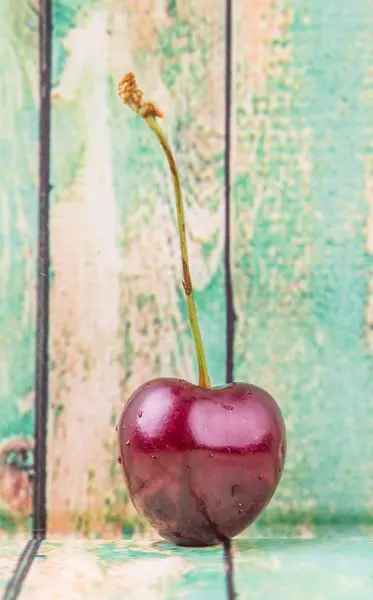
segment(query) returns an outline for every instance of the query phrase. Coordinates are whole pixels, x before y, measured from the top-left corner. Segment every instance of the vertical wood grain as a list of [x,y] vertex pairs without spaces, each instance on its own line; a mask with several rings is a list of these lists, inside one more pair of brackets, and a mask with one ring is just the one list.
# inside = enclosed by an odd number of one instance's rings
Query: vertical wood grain
[[191,265],[211,375],[214,381],[222,382],[225,360],[223,241],[224,65],[224,2],[177,2],[168,6],[150,1],[144,2],[102,2],[65,15],[66,22],[56,23],[55,47],[61,57],[53,95],[54,132],[52,167],[55,187],[52,212],[52,371],[49,470],[50,532],[73,530],[83,533],[118,534],[134,519],[117,464],[115,425],[120,409],[138,385],[157,375],[194,378],[196,372],[182,289],[174,205],[170,179],[161,150],[144,123],[123,106],[116,95],[116,82],[129,70],[136,72],[141,87],[166,113],[165,125],[180,168],[186,203],[187,232],[190,244]]
[[[84,533],[103,527],[103,514],[110,508],[111,480],[111,439],[115,439],[114,407],[118,404],[120,375],[118,362],[119,350],[118,336],[119,320],[119,256],[116,240],[116,211],[110,155],[108,92],[107,84],[109,52],[107,29],[107,14],[104,8],[96,7],[86,14],[80,29],[77,23],[64,41],[69,54],[53,92],[55,125],[54,146],[57,155],[54,167],[62,160],[77,160],[72,166],[73,172],[68,185],[56,186],[51,219],[51,241],[54,278],[52,291],[51,326],[53,356],[49,458],[49,527],[51,531],[77,529]],[[64,110],[77,113],[80,139],[80,148],[72,148],[71,156],[59,156],[59,136],[70,135],[57,127],[59,118],[66,124]]]
[[239,317],[236,350],[238,376],[266,387],[278,399],[287,420],[289,443],[287,464],[282,482],[275,499],[267,509],[264,520],[291,518],[296,523],[329,520],[370,520],[372,481],[365,474],[371,470],[372,442],[372,364],[367,349],[363,316],[367,300],[368,261],[364,250],[368,199],[364,194],[363,160],[371,131],[370,107],[365,96],[370,67],[372,10],[370,2],[361,2],[358,11],[352,2],[307,4],[301,0],[279,1],[272,3],[238,3],[236,27],[236,114],[235,180],[236,240],[235,294]]
[[1,122],[0,159],[0,531],[9,533],[19,528],[27,529],[26,517],[31,513],[31,479],[33,464],[33,434],[34,366],[35,361],[34,342],[36,306],[35,299],[36,242],[37,154],[37,114],[38,92],[37,69],[37,47],[38,43],[37,18],[30,5],[19,0],[2,2],[0,6],[0,56],[2,87],[0,98],[0,118]]
[[[192,268],[213,384],[225,383],[227,340],[224,259],[225,1],[186,1],[54,0],[51,254],[51,395],[48,445],[50,532],[72,531],[109,537],[132,529],[136,518],[128,500],[116,462],[115,425],[120,409],[141,382],[161,374],[193,378],[196,372],[182,289],[171,184],[162,154],[144,123],[121,105],[116,94],[117,80],[132,69],[145,93],[166,112],[164,124],[178,158],[185,195]],[[233,18],[231,169],[231,220],[234,309],[237,314],[235,345],[235,379],[249,380],[267,388],[278,400],[286,417],[289,436],[289,455],[282,484],[263,521],[289,520],[302,526],[322,520],[366,520],[372,519],[372,334],[372,247],[371,72],[373,9],[370,0],[334,2],[295,0],[235,0]],[[29,478],[32,474],[37,213],[37,6],[18,0],[1,4],[0,17],[3,90],[0,99],[2,126],[0,181],[0,403],[1,412],[0,529],[23,527],[31,505]]]

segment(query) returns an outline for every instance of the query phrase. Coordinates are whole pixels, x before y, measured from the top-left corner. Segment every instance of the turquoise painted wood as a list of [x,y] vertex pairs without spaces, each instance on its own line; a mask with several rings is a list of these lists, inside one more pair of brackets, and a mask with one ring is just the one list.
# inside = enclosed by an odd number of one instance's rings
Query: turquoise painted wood
[[[115,424],[124,402],[140,384],[151,378],[165,374],[195,379],[196,370],[181,283],[181,274],[172,191],[163,153],[142,122],[124,108],[117,95],[117,83],[129,68],[136,70],[142,88],[162,106],[166,112],[165,126],[180,166],[187,205],[188,233],[202,327],[213,382],[225,382],[225,308],[223,252],[224,66],[220,59],[224,49],[224,1],[173,9],[171,5],[156,13],[145,3],[120,5],[96,2],[72,13],[63,2],[56,13],[53,103],[51,245],[53,273],[51,300],[51,351],[52,355],[50,428],[53,432],[49,455],[50,530],[69,531],[114,536],[139,526],[128,500],[117,463]],[[86,452],[75,452],[77,437]],[[147,66],[149,53],[155,57],[152,69]]]
[[[167,2],[157,12],[151,2],[76,2],[54,1],[51,235],[51,443],[48,456],[51,529],[112,537],[143,527],[132,510],[117,467],[114,428],[122,404],[141,381],[160,374],[195,377],[195,367],[181,286],[171,189],[162,154],[142,122],[120,104],[115,86],[126,70],[134,69],[146,94],[166,111],[165,125],[180,166],[185,193],[192,264],[204,337],[213,383],[223,383],[225,367],[225,311],[223,259],[224,53],[225,4],[210,0],[198,3]],[[373,9],[368,0],[334,2],[284,0],[247,3],[239,0],[234,3],[234,30],[232,190],[234,300],[237,316],[235,347],[235,376],[265,386],[277,397],[286,417],[289,435],[288,460],[281,487],[259,524],[248,535],[271,523],[291,522],[298,533],[319,523],[372,522],[373,384],[371,320],[372,280],[372,83],[371,72]],[[37,18],[28,3],[3,2],[1,12],[3,81],[0,198],[0,398],[2,451],[5,465],[0,475],[1,527],[9,531],[24,525],[31,498],[26,466],[31,467],[33,416],[34,338],[37,208]],[[78,434],[87,452],[75,454],[72,442]],[[20,482],[26,502],[14,491]]]
[[[225,586],[222,553],[221,548],[195,549],[191,550],[172,547],[162,542],[149,544],[131,541],[70,540],[65,542],[57,541],[43,543],[20,596],[21,600],[43,599],[52,593],[56,600],[60,598],[115,600],[121,598],[159,600],[204,600],[211,597],[221,600],[227,598]],[[233,547],[236,570],[235,576],[236,590],[240,600],[263,599],[280,600],[292,597],[304,600],[341,600],[345,598],[368,600],[371,596],[372,577],[371,560],[373,549],[371,534],[329,527],[326,531],[319,530],[315,539],[294,538],[289,530],[276,537],[235,541]]]
[[37,234],[37,153],[38,121],[36,89],[37,85],[37,40],[36,17],[28,3],[3,1],[0,6],[0,57],[2,84],[0,99],[1,138],[0,143],[0,388],[0,532],[12,532],[27,527],[26,518],[31,508],[31,489],[27,471],[32,468],[33,398],[34,367],[35,357],[34,349],[36,240]]
[[266,24],[275,31],[261,65],[264,82],[255,80],[243,40],[238,49],[236,112],[238,144],[235,173],[236,235],[235,242],[236,267],[235,286],[239,317],[236,353],[238,377],[258,382],[271,391],[278,399],[287,419],[289,451],[282,485],[263,518],[265,522],[289,520],[296,523],[372,521],[372,452],[372,362],[369,314],[371,287],[371,257],[368,238],[371,201],[369,190],[371,155],[372,107],[370,94],[373,14],[370,2],[312,2],[295,1],[273,5],[268,13]]
[[[225,3],[221,0],[154,2],[150,1],[55,0],[53,40],[51,245],[51,383],[48,462],[49,530],[61,540],[43,543],[22,592],[21,600],[52,598],[199,600],[226,598],[222,549],[191,550],[172,547],[151,537],[129,503],[116,462],[115,431],[116,416],[131,392],[146,379],[163,374],[196,377],[182,290],[171,188],[163,156],[144,124],[121,105],[115,85],[127,70],[134,70],[147,96],[165,109],[165,125],[179,163],[185,193],[192,266],[212,382],[223,383],[225,368],[225,309],[223,259],[224,56]],[[372,110],[373,4],[368,0],[275,0],[234,0],[232,193],[234,302],[237,315],[235,346],[235,377],[263,385],[276,396],[284,412],[288,430],[288,460],[280,488],[262,518],[234,542],[235,583],[239,599],[368,600],[372,587],[373,452],[372,225],[373,207]],[[9,0],[0,4],[0,63],[2,68],[0,167],[0,534],[12,535],[26,529],[31,503],[34,353],[37,214],[37,18],[29,3]],[[19,540],[0,542],[0,586],[4,588],[24,544]],[[83,535],[101,539],[73,539]]]

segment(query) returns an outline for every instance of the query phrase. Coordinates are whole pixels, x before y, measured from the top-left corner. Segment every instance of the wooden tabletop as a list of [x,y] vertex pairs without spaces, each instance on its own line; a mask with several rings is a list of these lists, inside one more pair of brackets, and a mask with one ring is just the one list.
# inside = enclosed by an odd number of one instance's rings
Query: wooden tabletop
[[[19,596],[20,600],[123,600],[203,600],[208,599],[223,600],[227,598],[223,549],[219,547],[203,549],[185,549],[172,546],[162,541],[146,540],[127,540],[107,541],[69,538],[43,542],[32,565]],[[339,600],[343,599],[370,600],[373,586],[373,540],[372,529],[320,528],[317,532],[304,532],[296,538],[283,533],[275,537],[248,538],[247,534],[233,542],[234,577],[236,590],[239,600],[288,600],[293,597],[299,600]],[[0,580],[3,588],[14,567],[22,546],[21,542],[0,541]]]

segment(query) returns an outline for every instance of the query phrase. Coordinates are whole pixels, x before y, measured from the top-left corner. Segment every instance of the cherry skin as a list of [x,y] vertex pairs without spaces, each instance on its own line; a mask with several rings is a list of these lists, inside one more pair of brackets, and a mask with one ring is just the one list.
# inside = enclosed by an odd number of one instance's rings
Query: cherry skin
[[185,546],[210,546],[234,537],[255,520],[269,502],[281,477],[285,461],[286,443],[285,425],[279,407],[269,393],[254,385],[239,383],[209,389],[199,387],[181,379],[163,378],[153,380],[140,387],[132,396],[123,410],[118,427],[119,460],[131,498],[138,512],[168,541]]

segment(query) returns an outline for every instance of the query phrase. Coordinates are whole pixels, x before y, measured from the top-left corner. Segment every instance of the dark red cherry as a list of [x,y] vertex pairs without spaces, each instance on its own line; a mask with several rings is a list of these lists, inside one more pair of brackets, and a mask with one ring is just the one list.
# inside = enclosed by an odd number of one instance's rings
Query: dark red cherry
[[286,448],[285,425],[279,408],[272,396],[261,388],[246,383],[236,383],[212,389],[202,388],[179,379],[165,378],[153,380],[139,388],[132,396],[121,414],[118,430],[119,456],[131,499],[140,514],[166,539],[176,544],[188,546],[204,546],[216,544],[237,535],[257,518],[271,498],[281,477],[284,465]]

